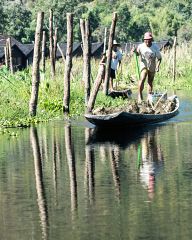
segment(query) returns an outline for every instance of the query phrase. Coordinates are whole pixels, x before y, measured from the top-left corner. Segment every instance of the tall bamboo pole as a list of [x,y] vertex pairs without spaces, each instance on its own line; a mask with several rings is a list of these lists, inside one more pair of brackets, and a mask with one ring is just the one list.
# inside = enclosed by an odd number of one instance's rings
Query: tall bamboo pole
[[91,65],[90,61],[91,57],[91,52],[90,35],[90,31],[89,20],[85,20],[80,19],[80,24],[82,37],[83,47],[83,80],[85,87],[85,105],[87,106],[90,95],[90,91],[91,85],[90,81],[91,69]]
[[59,44],[60,43],[57,43],[57,47],[61,54],[64,65],[65,63],[65,58],[64,53],[63,53],[61,48]]
[[50,59],[51,69],[51,76],[54,77],[55,75],[55,66],[54,57],[53,42],[53,10],[51,9],[48,11],[50,12],[49,23],[49,45],[50,43],[49,48]]
[[104,86],[103,90],[105,95],[109,94],[108,93],[109,83],[110,72],[111,68],[112,49],[114,36],[115,34],[115,30],[117,18],[117,14],[115,11],[113,14],[112,24],[111,25],[109,38],[108,45],[107,59],[106,68],[104,84]]
[[7,40],[8,50],[9,55],[8,53],[9,56],[9,60],[10,70],[12,74],[14,73],[13,64],[12,52],[11,43],[11,38],[8,38]]
[[106,52],[106,48],[107,36],[107,28],[105,27],[104,37],[104,41],[103,52],[104,54]]
[[176,77],[176,48],[177,42],[177,38],[176,35],[174,39],[173,50],[173,83],[175,83]]
[[57,41],[58,33],[58,29],[56,26],[54,36],[54,46],[53,51],[54,49],[53,53],[54,51],[54,66],[56,63],[56,59],[57,45]]
[[42,44],[42,60],[41,58],[42,62],[42,72],[45,73],[45,57],[46,43],[46,36],[45,31],[43,31]]
[[7,43],[6,46],[4,48],[5,62],[6,67],[8,68],[8,54]]
[[89,100],[87,106],[87,113],[92,112],[92,111],[94,107],[97,94],[99,90],[99,88],[101,84],[105,71],[105,65],[102,63],[101,62],[99,68],[98,72],[97,77],[92,88]]
[[36,113],[38,101],[39,83],[40,81],[40,52],[42,35],[42,31],[44,16],[44,12],[39,12],[37,17],[37,21],[35,37],[34,51],[33,60],[32,79],[32,86],[31,97],[29,105],[29,112],[31,116],[36,116]]
[[67,13],[67,45],[66,58],[65,65],[64,82],[64,91],[63,106],[63,110],[64,114],[68,114],[69,113],[70,95],[70,79],[72,64],[72,58],[73,40],[73,17],[72,13]]

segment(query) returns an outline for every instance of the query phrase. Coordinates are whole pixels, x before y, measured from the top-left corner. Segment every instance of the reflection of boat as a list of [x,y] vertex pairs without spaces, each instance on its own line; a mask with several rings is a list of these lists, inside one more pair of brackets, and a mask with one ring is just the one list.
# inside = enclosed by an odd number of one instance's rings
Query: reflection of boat
[[106,143],[119,145],[120,147],[125,148],[132,143],[137,141],[143,137],[147,132],[154,131],[159,128],[163,126],[164,125],[152,125],[150,126],[144,126],[139,128],[135,127],[129,128],[130,127],[120,128],[116,128],[111,131],[111,129],[107,128],[106,129],[102,128],[94,128],[91,133],[88,140],[87,139],[87,144],[95,145],[96,144],[103,145],[101,144],[106,144]]
[[102,115],[85,114],[85,118],[90,122],[95,125],[99,127],[124,126],[131,126],[135,125],[135,126],[152,124],[165,121],[177,115],[179,111],[178,112],[179,106],[179,99],[175,96],[174,95],[175,102],[176,100],[175,109],[172,111],[167,113],[159,114],[149,114],[133,113],[125,112],[123,111],[110,114]]

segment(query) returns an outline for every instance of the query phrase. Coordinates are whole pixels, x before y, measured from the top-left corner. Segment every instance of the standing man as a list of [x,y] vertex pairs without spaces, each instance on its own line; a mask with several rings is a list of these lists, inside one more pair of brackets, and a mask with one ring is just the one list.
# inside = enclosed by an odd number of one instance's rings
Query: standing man
[[147,91],[148,95],[148,99],[151,94],[152,94],[153,90],[153,82],[155,74],[155,72],[159,71],[160,64],[162,59],[160,51],[158,47],[154,42],[153,44],[153,37],[151,32],[146,32],[144,35],[144,43],[140,44],[139,45],[136,50],[136,54],[140,56],[140,77],[138,89],[139,90],[138,97],[138,102],[141,102],[143,99],[143,94],[142,94],[144,87],[144,83],[147,77],[148,88]]
[[122,54],[120,50],[117,48],[121,45],[119,44],[118,44],[116,40],[113,40],[112,56],[111,63],[110,79],[109,83],[109,87],[112,92],[113,88],[113,81],[116,77],[116,72],[121,63],[122,58]]

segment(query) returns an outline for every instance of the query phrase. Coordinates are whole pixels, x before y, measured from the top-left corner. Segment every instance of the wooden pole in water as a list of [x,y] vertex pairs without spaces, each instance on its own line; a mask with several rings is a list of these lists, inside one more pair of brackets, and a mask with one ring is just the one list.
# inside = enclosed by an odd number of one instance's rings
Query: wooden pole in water
[[177,38],[176,35],[174,39],[173,50],[173,83],[175,83],[176,77],[176,48],[177,42]]
[[104,86],[103,90],[105,95],[107,95],[108,94],[109,82],[111,67],[112,50],[113,45],[113,41],[115,33],[115,30],[117,18],[117,13],[115,12],[114,11],[113,16],[110,32],[108,44],[107,60],[106,67],[105,78],[104,82]]
[[90,81],[91,69],[91,65],[90,61],[91,57],[90,58],[91,53],[90,36],[90,31],[89,20],[84,20],[80,19],[80,25],[82,37],[83,49],[83,80],[85,87],[85,105],[87,106],[90,95],[90,91],[91,85]]
[[72,13],[67,13],[67,45],[66,58],[65,65],[64,82],[64,90],[63,107],[63,112],[64,114],[68,114],[69,113],[70,95],[70,79],[72,64],[72,59],[73,41],[73,17]]
[[54,58],[53,43],[53,11],[54,10],[50,9],[49,25],[49,40],[50,44],[49,49],[50,58],[51,70],[51,76],[54,77],[55,75],[55,69]]
[[45,56],[46,42],[46,38],[45,31],[43,31],[42,44],[42,60],[41,58],[42,62],[42,72],[45,73]]
[[31,116],[36,116],[37,105],[38,101],[38,94],[39,90],[40,74],[40,52],[42,36],[42,31],[44,16],[44,12],[39,12],[37,18],[37,22],[35,36],[34,53],[33,58],[32,77],[32,87],[31,96],[29,104],[29,112]]

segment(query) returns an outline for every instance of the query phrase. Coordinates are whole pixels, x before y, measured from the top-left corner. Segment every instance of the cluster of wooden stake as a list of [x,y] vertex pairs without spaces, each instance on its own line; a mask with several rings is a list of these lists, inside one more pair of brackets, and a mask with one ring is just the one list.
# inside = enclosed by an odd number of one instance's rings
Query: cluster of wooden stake
[[[91,37],[90,29],[89,20],[80,19],[80,25],[82,38],[83,60],[83,81],[85,89],[85,102],[86,112],[90,112],[93,110],[97,94],[99,90],[102,80],[104,81],[103,88],[104,94],[108,95],[109,82],[110,70],[110,66],[112,54],[112,49],[113,41],[115,33],[115,29],[117,18],[117,13],[113,13],[112,22],[109,35],[107,57],[106,63],[100,63],[97,76],[91,89],[91,85],[90,77],[91,75],[91,45],[90,41]],[[57,27],[55,30],[55,35],[53,38],[53,12],[54,11],[50,10],[49,27],[49,49],[51,68],[51,73],[52,77],[55,77],[55,64],[57,47],[61,53],[65,65],[64,78],[64,85],[63,108],[63,114],[69,114],[70,110],[70,84],[72,65],[73,37],[73,13],[67,13],[67,41],[66,58],[60,48],[59,44],[57,44]],[[32,82],[32,87],[31,96],[29,104],[29,112],[31,116],[36,116],[38,100],[38,95],[40,79],[40,61],[42,61],[42,70],[45,71],[45,44],[46,46],[45,32],[43,31],[44,13],[40,11],[37,16],[37,22],[35,35],[34,52],[33,59]]]

